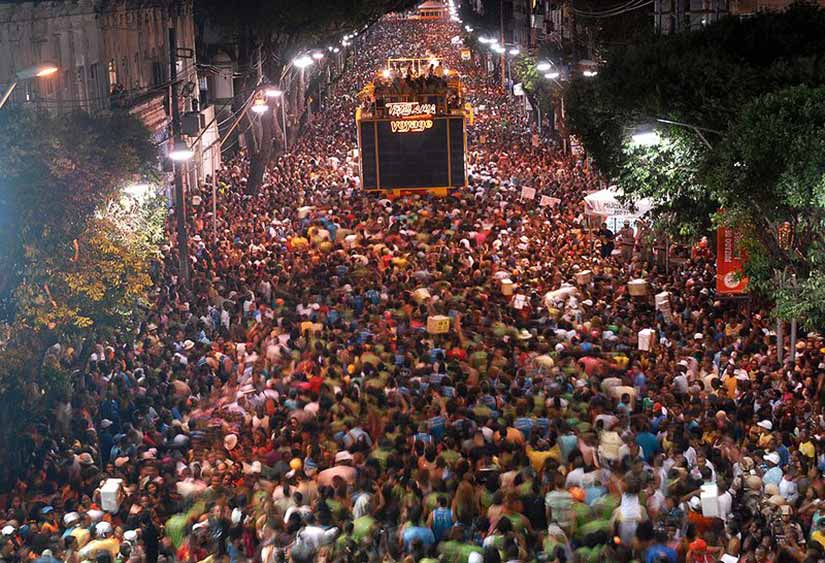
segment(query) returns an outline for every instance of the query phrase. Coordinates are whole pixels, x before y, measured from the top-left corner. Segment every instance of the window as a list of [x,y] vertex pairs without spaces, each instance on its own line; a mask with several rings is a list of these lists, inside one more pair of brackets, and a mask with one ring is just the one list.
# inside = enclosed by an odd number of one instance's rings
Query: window
[[118,83],[117,75],[117,68],[114,59],[111,59],[108,64],[108,81],[111,88]]
[[163,65],[159,62],[156,61],[152,63],[152,82],[153,86],[158,86],[162,84],[164,80],[163,71]]

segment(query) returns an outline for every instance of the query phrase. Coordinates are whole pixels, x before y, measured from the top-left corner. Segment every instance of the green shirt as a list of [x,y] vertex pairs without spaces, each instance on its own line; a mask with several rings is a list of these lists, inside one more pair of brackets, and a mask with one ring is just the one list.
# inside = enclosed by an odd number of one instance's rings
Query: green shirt
[[376,523],[375,519],[371,516],[365,515],[353,521],[353,531],[352,536],[355,541],[360,544],[361,540],[371,533]]

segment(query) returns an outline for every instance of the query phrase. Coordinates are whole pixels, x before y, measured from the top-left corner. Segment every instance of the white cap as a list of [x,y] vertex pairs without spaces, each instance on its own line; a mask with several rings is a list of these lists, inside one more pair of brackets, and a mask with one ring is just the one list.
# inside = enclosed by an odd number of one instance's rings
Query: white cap
[[769,420],[765,419],[758,422],[757,425],[758,426],[766,430],[771,431],[772,429],[772,422]]
[[98,536],[105,536],[111,534],[112,530],[112,527],[111,523],[104,521],[97,523],[95,527],[95,531]]
[[80,516],[78,512],[70,512],[65,514],[63,518],[64,525],[68,527],[72,524],[80,520]]

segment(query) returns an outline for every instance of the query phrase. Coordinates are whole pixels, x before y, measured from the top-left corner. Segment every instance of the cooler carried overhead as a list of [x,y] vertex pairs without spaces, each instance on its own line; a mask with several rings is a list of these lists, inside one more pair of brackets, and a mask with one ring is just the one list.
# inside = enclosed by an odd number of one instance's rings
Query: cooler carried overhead
[[461,82],[456,72],[446,68],[439,58],[420,58],[389,59],[387,66],[359,94],[361,104],[356,113],[361,172],[361,184],[364,190],[375,191],[379,190],[400,193],[412,191],[426,191],[445,196],[449,189],[466,187],[467,179],[465,163],[466,143],[466,109],[462,101]]

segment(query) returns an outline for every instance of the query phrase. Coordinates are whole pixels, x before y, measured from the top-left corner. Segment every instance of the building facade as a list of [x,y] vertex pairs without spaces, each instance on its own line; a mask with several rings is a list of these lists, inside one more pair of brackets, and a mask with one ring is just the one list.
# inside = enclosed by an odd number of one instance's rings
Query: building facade
[[[683,31],[693,31],[710,24],[726,16],[747,17],[762,12],[777,12],[786,10],[795,0],[655,0],[654,22],[657,33],[666,34]],[[818,5],[825,7],[825,0],[816,0]]]
[[[94,114],[115,110],[129,111],[145,124],[159,145],[168,137],[170,120],[169,94],[170,28],[175,30],[177,50],[176,62],[181,112],[204,112],[198,99],[201,87],[196,68],[195,35],[192,0],[88,0],[34,1],[0,3],[0,84],[12,82],[17,71],[41,63],[53,63],[60,69],[53,75],[21,82],[8,101],[9,105],[26,104],[54,113],[82,110]],[[197,169],[202,170],[200,155],[196,150]]]
[[654,0],[654,24],[657,33],[666,34],[684,31],[693,31],[717,21],[730,13],[729,0]]

